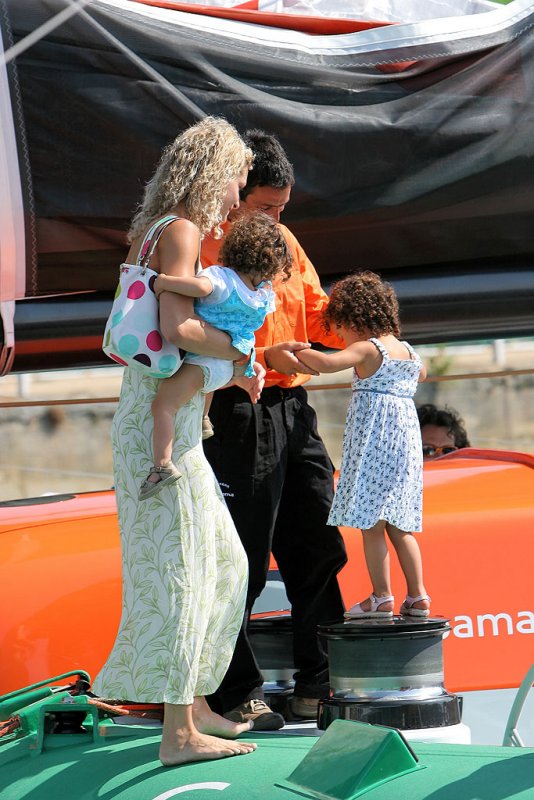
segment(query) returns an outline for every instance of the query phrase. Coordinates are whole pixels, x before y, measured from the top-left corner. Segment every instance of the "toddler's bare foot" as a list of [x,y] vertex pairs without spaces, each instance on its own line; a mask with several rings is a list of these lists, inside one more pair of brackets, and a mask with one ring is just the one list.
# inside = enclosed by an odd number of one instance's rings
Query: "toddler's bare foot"
[[160,745],[159,758],[163,766],[168,767],[189,763],[207,760],[212,760],[247,754],[252,752],[257,748],[254,743],[231,741],[197,732],[183,732],[177,731],[174,742]]
[[233,722],[212,711],[207,702],[204,698],[195,698],[193,706],[193,718],[195,725],[200,732],[228,739],[235,739],[241,734],[250,731],[254,725],[251,721],[240,723]]

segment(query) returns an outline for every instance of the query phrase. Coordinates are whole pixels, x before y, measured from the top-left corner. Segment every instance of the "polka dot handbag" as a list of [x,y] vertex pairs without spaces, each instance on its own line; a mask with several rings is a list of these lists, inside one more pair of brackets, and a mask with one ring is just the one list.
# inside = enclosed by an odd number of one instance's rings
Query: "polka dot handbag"
[[120,265],[120,278],[111,310],[104,333],[103,350],[114,361],[124,366],[129,366],[151,377],[164,378],[173,375],[183,362],[180,350],[162,337],[159,327],[159,304],[153,288],[158,273],[149,268],[149,263],[162,232],[177,216],[167,216],[157,221],[146,234],[135,265],[124,263]]

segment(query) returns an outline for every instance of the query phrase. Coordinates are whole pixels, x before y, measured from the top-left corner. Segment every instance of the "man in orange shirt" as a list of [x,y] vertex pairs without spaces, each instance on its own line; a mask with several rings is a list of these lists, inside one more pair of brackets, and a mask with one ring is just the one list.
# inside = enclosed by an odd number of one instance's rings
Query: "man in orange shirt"
[[[319,698],[328,694],[328,661],[317,634],[317,624],[341,618],[344,610],[336,575],[347,560],[344,544],[337,528],[325,524],[333,497],[333,467],[316,427],[316,417],[303,386],[311,372],[294,355],[311,341],[339,349],[345,345],[336,335],[324,333],[320,316],[328,301],[315,270],[295,236],[284,225],[280,225],[294,258],[290,280],[275,283],[276,309],[256,333],[257,358],[266,368],[265,388],[255,406],[242,388],[234,387],[216,392],[209,412],[216,434],[204,442],[205,452],[218,479],[249,559],[249,582],[246,619],[236,645],[234,657],[218,692],[210,699],[214,708],[231,720],[252,721],[256,730],[280,729],[285,720],[265,704],[262,688],[263,680],[247,636],[247,622],[253,604],[265,586],[271,550],[276,560],[292,607],[295,677],[292,711],[296,716],[315,717]],[[294,178],[292,167],[277,138],[261,131],[250,131],[243,137],[254,153],[254,166],[241,193],[239,214],[262,209],[277,222],[290,196]],[[202,245],[201,259],[204,267],[217,263],[221,240],[206,238]]]

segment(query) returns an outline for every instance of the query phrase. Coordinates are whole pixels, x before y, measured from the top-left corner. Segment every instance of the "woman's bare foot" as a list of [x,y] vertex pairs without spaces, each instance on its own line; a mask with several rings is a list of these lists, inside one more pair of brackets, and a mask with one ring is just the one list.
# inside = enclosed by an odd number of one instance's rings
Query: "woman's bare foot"
[[193,718],[195,726],[201,733],[208,734],[226,739],[236,739],[240,734],[245,733],[251,730],[254,722],[236,723],[229,720],[212,711],[204,697],[198,697],[194,699],[193,708]]
[[159,758],[163,766],[168,767],[189,763],[207,760],[213,760],[251,753],[257,748],[255,743],[231,741],[186,729],[179,729],[173,738],[173,742],[162,742],[159,753]]

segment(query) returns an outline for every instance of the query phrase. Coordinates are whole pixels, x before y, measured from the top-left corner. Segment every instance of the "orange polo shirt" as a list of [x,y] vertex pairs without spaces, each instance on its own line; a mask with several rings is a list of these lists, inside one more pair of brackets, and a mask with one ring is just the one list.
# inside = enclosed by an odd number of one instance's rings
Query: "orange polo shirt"
[[[267,370],[265,387],[277,385],[286,388],[298,386],[308,381],[311,376],[303,374],[292,376],[282,374],[266,367],[263,354],[265,349],[279,343],[293,340],[304,342],[320,343],[330,348],[341,349],[345,346],[343,340],[334,333],[326,334],[321,324],[321,315],[328,302],[328,297],[322,288],[316,271],[299,242],[286,226],[279,224],[293,256],[291,276],[286,282],[278,278],[273,284],[276,295],[276,310],[268,314],[262,327],[255,332],[257,359]],[[202,242],[201,261],[203,268],[218,263],[219,250],[223,240],[206,237]],[[224,231],[228,231],[229,223],[223,226]]]

